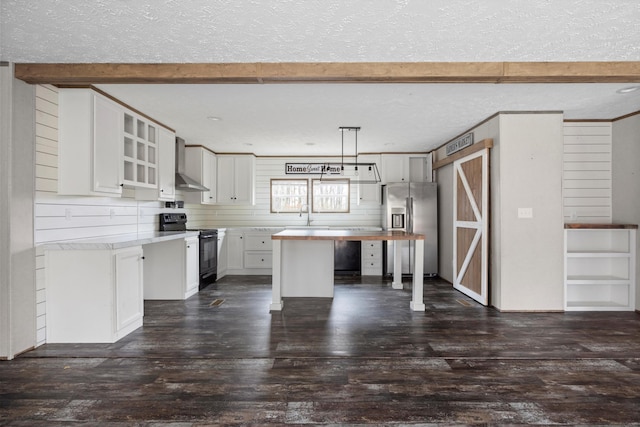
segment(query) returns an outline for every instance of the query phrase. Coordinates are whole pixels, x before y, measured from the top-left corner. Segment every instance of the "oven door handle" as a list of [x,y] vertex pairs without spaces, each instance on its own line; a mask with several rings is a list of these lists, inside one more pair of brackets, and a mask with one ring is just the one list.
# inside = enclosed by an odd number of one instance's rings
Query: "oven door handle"
[[202,236],[202,235],[198,237],[201,239],[206,239],[217,238],[217,236],[213,235]]

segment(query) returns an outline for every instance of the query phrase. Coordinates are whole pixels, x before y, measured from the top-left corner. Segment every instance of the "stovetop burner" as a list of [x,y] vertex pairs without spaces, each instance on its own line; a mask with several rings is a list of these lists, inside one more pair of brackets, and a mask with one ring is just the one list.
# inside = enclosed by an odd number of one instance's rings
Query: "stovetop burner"
[[199,232],[201,236],[217,235],[218,234],[218,230],[216,229],[186,229],[186,231],[195,231]]

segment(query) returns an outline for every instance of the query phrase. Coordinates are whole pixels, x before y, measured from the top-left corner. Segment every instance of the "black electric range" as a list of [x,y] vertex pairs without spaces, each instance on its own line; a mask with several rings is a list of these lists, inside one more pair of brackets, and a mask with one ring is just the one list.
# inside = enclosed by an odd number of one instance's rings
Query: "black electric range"
[[217,280],[217,253],[218,229],[187,228],[187,215],[183,213],[161,213],[159,220],[159,231],[195,231],[199,232],[199,289],[201,290]]

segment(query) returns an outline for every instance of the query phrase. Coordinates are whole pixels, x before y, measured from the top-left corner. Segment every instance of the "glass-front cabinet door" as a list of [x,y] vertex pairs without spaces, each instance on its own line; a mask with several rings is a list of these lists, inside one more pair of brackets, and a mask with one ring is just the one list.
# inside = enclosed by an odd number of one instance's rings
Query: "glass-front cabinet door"
[[158,142],[158,127],[146,120],[136,116],[128,112],[124,112],[124,132],[123,136],[124,150],[124,183],[129,186],[149,188],[157,188]]

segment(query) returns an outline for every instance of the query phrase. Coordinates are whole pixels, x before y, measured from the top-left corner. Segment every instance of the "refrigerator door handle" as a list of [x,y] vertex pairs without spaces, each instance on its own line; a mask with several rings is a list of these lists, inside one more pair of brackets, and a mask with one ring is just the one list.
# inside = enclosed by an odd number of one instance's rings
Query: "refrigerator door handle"
[[413,197],[407,197],[406,200],[406,209],[407,215],[406,224],[406,231],[409,233],[413,233]]

